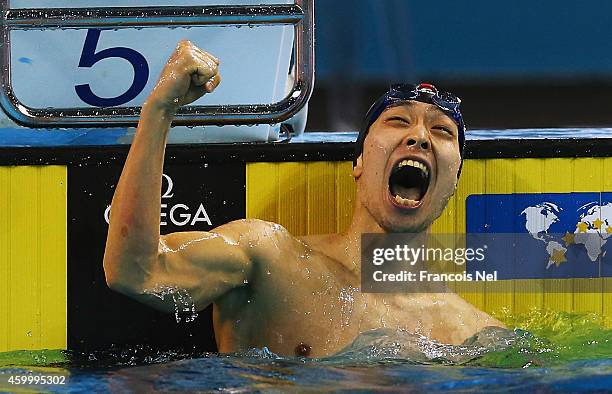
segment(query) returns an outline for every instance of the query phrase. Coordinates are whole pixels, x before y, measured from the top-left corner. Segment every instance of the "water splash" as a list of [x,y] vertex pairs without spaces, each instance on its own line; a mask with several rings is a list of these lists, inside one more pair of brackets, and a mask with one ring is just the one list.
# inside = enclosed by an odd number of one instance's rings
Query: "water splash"
[[282,357],[269,350],[267,347],[260,348],[254,348],[250,349],[246,352],[233,354],[233,356],[241,356],[246,358],[263,359],[281,359]]
[[515,343],[512,347],[503,351],[488,353],[470,365],[504,367],[525,367],[558,365],[573,361],[600,358],[609,358],[612,353],[612,331],[610,321],[602,316],[592,313],[561,312],[535,309],[526,313],[520,314],[512,314],[508,311],[503,311],[495,317],[501,320],[509,327],[518,327],[514,330],[519,334]]
[[175,286],[159,285],[152,289],[145,289],[143,293],[154,296],[166,302],[166,297],[170,296],[174,304],[175,318],[177,323],[181,322],[184,318],[184,322],[193,322],[198,316],[194,301],[186,289],[179,288]]
[[[525,329],[504,330],[496,327],[483,330],[460,345],[445,345],[419,335],[400,330],[380,329],[363,332],[352,344],[333,356],[317,359],[300,359],[299,364],[308,363],[314,366],[350,367],[361,366],[432,364],[455,365],[502,368],[522,368],[537,369],[568,365],[573,362],[591,363],[583,360],[609,359],[612,352],[612,329],[606,328],[604,319],[599,315],[545,311],[535,311],[522,315],[495,316],[511,327],[518,325]],[[93,367],[161,363],[195,357],[202,358],[234,359],[241,363],[243,358],[280,360],[291,362],[295,358],[276,355],[267,348],[253,349],[246,352],[227,355],[217,355],[206,353],[185,353],[136,346],[129,348],[110,347],[110,349],[82,354],[68,351],[54,350],[0,352],[0,368],[12,366],[51,366]],[[459,373],[460,369],[452,368],[449,373]]]
[[441,343],[424,336],[406,331],[387,328],[376,329],[365,332],[359,335],[352,344],[335,355],[324,360],[335,363],[348,363],[352,362],[367,363],[382,361],[391,359],[404,361],[415,364],[462,364],[479,357],[489,352],[503,350],[509,347],[514,343],[516,334],[512,331],[496,327],[488,327],[467,340],[462,345],[450,345]]

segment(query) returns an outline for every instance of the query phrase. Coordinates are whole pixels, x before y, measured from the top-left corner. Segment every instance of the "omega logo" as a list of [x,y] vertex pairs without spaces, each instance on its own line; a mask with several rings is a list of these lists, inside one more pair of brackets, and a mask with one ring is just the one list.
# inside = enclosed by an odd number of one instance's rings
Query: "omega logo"
[[[205,222],[212,227],[212,222],[203,204],[201,202],[193,214],[191,208],[187,205],[183,203],[170,204],[164,203],[164,199],[171,199],[174,195],[173,191],[174,183],[171,177],[165,174],[162,174],[162,199],[160,217],[160,225],[164,226],[168,225],[168,220],[174,225],[181,227],[182,226],[190,225],[192,226],[199,222]],[[107,224],[109,223],[111,206],[109,204],[104,213],[104,218]]]

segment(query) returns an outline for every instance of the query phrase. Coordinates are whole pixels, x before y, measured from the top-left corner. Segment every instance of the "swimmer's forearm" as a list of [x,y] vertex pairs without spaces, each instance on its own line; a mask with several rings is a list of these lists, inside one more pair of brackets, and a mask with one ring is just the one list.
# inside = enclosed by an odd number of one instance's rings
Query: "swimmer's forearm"
[[152,264],[157,261],[159,241],[161,193],[161,184],[166,140],[173,116],[172,110],[150,99],[143,107],[137,130],[113,198],[107,243],[104,260],[104,267],[108,284],[120,290],[126,286],[142,287]]

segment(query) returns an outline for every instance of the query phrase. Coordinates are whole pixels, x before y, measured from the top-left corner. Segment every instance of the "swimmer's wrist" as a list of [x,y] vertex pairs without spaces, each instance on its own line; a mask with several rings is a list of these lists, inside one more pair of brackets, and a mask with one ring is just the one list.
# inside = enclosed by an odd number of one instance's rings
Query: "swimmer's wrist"
[[143,105],[141,114],[150,113],[152,112],[162,116],[162,117],[167,119],[172,120],[176,114],[179,106],[173,103],[172,104],[150,98]]

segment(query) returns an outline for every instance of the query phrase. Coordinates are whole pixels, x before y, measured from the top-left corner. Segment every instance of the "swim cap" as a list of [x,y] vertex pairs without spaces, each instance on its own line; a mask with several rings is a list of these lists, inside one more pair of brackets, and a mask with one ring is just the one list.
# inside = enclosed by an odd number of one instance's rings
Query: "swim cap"
[[463,158],[465,139],[465,125],[459,107],[461,100],[451,93],[439,92],[434,85],[423,83],[418,85],[400,84],[395,84],[371,106],[366,115],[356,143],[353,164],[356,165],[356,161],[362,152],[364,142],[370,127],[382,113],[386,109],[390,106],[402,101],[417,101],[434,105],[452,119],[458,125],[458,138],[461,162],[457,177],[459,177],[463,162]]

